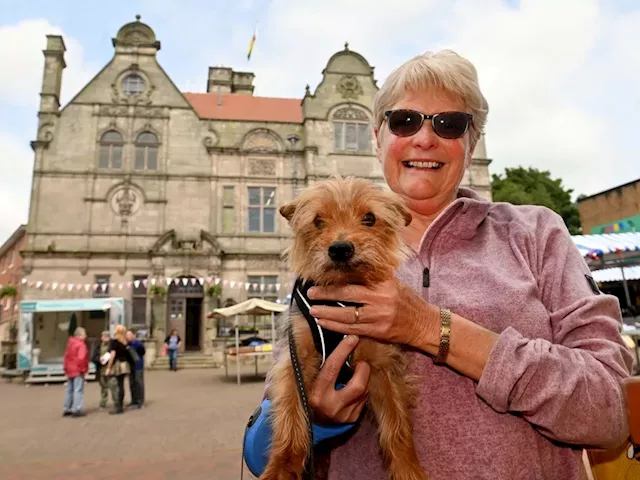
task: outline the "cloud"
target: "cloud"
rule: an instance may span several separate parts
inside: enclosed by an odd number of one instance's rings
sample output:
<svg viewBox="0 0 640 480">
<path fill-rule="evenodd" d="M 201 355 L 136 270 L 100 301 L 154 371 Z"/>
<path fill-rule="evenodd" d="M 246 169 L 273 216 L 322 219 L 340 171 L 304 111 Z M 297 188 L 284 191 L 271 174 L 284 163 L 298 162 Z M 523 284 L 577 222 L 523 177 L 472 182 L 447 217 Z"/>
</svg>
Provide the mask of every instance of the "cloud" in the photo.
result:
<svg viewBox="0 0 640 480">
<path fill-rule="evenodd" d="M 5 105 L 29 108 L 32 113 L 36 112 L 39 104 L 39 94 L 41 87 L 44 59 L 42 51 L 46 48 L 46 34 L 63 35 L 66 48 L 65 59 L 67 66 L 63 72 L 61 99 L 63 105 L 85 85 L 97 71 L 97 67 L 85 61 L 83 48 L 77 40 L 64 34 L 63 30 L 44 19 L 28 19 L 13 25 L 0 26 L 0 60 L 2 64 L 2 70 L 11 74 L 0 75 L 0 101 Z"/>
<path fill-rule="evenodd" d="M 3 73 L 0 77 L 0 103 L 2 110 L 0 117 L 0 197 L 0 204 L 5 206 L 0 224 L 0 245 L 15 229 L 19 224 L 27 222 L 34 154 L 29 146 L 29 142 L 35 138 L 44 59 L 42 51 L 46 48 L 46 34 L 63 34 L 62 29 L 42 19 L 24 20 L 14 25 L 0 26 L 0 63 Z M 79 42 L 72 37 L 64 35 L 64 39 L 67 49 L 65 57 L 68 67 L 64 70 L 61 98 L 63 104 L 79 91 L 97 71 L 97 67 L 85 61 L 83 50 Z"/>
<path fill-rule="evenodd" d="M 4 172 L 10 172 L 9 175 L 2 175 L 0 181 L 0 205 L 3 205 L 2 218 L 0 222 L 0 245 L 11 235 L 19 225 L 27 222 L 29 203 L 29 196 L 32 174 L 32 150 L 20 138 L 0 131 L 0 169 Z"/>
</svg>

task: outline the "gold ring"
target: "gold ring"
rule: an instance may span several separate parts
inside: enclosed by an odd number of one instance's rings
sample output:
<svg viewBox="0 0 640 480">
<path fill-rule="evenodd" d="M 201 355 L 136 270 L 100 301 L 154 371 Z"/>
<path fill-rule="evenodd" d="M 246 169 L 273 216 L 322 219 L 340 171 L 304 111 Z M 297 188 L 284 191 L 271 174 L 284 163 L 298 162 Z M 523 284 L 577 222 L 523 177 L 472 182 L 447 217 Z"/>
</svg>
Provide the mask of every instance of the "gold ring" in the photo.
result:
<svg viewBox="0 0 640 480">
<path fill-rule="evenodd" d="M 359 313 L 359 308 L 361 307 L 356 306 L 354 312 L 355 318 L 355 322 L 353 323 L 359 323 L 359 318 L 360 314 Z"/>
</svg>

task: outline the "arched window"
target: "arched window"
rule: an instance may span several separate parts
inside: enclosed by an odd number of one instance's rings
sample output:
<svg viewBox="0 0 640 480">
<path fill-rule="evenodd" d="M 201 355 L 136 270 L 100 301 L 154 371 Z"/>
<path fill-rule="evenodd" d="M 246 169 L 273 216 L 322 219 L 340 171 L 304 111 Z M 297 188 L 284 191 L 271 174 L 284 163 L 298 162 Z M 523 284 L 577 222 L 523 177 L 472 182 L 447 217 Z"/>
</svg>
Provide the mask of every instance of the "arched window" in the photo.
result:
<svg viewBox="0 0 640 480">
<path fill-rule="evenodd" d="M 99 168 L 105 168 L 118 169 L 122 168 L 122 149 L 124 143 L 121 134 L 116 131 L 112 130 L 103 134 L 100 141 Z"/>
<path fill-rule="evenodd" d="M 334 147 L 335 151 L 349 152 L 368 153 L 371 151 L 371 135 L 369 118 L 365 112 L 357 109 L 347 107 L 339 109 L 333 116 L 334 136 Z"/>
<path fill-rule="evenodd" d="M 134 167 L 138 170 L 156 170 L 158 167 L 158 140 L 155 134 L 148 132 L 143 132 L 138 135 L 135 145 L 135 162 Z"/>
</svg>

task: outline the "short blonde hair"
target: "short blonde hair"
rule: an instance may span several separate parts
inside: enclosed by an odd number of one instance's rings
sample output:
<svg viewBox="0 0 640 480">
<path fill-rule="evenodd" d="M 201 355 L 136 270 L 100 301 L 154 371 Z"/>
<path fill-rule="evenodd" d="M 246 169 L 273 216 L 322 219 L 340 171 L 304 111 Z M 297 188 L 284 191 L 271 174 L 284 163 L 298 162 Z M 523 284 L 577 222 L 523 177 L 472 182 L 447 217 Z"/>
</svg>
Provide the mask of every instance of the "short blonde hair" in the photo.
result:
<svg viewBox="0 0 640 480">
<path fill-rule="evenodd" d="M 469 130 L 472 145 L 476 145 L 478 140 L 484 131 L 488 112 L 488 104 L 480 89 L 476 69 L 470 61 L 451 50 L 443 50 L 435 53 L 426 52 L 410 59 L 392 72 L 377 93 L 374 100 L 374 117 L 377 127 L 381 126 L 384 121 L 384 112 L 389 109 L 395 104 L 408 92 L 414 93 L 427 92 L 434 89 L 444 91 L 460 99 L 473 117 Z"/>
<path fill-rule="evenodd" d="M 77 327 L 74 332 L 74 336 L 77 337 L 86 337 L 86 332 L 85 328 L 81 327 Z"/>
</svg>

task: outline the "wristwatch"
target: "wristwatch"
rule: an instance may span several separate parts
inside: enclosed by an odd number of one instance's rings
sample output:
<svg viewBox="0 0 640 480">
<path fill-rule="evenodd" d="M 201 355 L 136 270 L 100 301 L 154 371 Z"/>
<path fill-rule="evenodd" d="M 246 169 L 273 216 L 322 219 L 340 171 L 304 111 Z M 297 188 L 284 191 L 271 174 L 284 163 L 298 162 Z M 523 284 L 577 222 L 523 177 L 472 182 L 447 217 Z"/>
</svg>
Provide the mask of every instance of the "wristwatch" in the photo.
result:
<svg viewBox="0 0 640 480">
<path fill-rule="evenodd" d="M 440 308 L 440 318 L 441 322 L 439 350 L 437 355 L 434 360 L 434 363 L 439 364 L 445 364 L 449 349 L 450 344 L 451 322 L 451 311 L 445 308 Z"/>
</svg>

